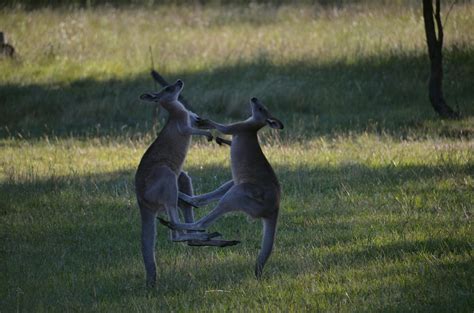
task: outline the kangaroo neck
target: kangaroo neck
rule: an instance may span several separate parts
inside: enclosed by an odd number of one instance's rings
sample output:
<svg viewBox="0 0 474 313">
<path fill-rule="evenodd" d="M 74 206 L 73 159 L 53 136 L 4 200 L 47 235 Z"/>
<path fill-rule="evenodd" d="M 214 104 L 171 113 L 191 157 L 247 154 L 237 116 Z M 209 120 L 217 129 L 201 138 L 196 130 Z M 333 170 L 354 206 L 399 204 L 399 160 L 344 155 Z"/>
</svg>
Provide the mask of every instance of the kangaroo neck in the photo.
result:
<svg viewBox="0 0 474 313">
<path fill-rule="evenodd" d="M 175 116 L 188 115 L 187 110 L 181 102 L 177 100 L 172 100 L 174 101 L 165 101 L 160 103 L 163 108 L 169 113 L 170 118 L 174 117 Z"/>
</svg>

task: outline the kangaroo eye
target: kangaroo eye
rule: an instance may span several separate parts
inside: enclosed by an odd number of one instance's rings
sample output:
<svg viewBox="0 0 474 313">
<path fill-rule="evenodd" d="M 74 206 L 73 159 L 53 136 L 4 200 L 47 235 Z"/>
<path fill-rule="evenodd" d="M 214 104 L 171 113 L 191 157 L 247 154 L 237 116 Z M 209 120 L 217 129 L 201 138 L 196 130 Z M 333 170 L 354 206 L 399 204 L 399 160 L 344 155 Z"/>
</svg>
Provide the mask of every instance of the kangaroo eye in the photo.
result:
<svg viewBox="0 0 474 313">
<path fill-rule="evenodd" d="M 263 112 L 263 110 L 260 106 L 259 111 L 262 112 Z"/>
</svg>

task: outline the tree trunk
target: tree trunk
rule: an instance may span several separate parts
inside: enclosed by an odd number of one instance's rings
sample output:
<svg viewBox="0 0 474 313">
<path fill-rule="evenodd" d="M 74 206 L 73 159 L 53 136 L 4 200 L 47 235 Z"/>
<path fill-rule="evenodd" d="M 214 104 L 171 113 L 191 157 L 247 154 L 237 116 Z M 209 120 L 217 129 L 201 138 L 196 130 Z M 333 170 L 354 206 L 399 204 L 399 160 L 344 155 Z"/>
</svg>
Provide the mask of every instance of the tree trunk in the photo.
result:
<svg viewBox="0 0 474 313">
<path fill-rule="evenodd" d="M 433 14 L 433 5 L 432 0 L 423 0 L 423 13 L 428 52 L 431 65 L 431 70 L 429 82 L 429 98 L 434 110 L 438 113 L 441 118 L 455 118 L 459 117 L 459 113 L 450 108 L 445 101 L 442 88 L 443 74 L 443 58 L 442 51 L 444 35 L 440 12 L 440 0 L 435 0 L 436 4 L 436 10 Z M 435 26 L 435 20 L 436 22 L 436 29 Z"/>
</svg>

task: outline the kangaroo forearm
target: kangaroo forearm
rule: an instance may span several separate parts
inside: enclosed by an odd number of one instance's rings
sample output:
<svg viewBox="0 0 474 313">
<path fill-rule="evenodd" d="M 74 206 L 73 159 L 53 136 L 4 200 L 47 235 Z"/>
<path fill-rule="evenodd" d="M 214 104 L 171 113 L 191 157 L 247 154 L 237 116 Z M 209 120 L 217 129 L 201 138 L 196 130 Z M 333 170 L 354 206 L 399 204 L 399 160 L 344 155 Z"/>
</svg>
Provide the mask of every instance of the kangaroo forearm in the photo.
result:
<svg viewBox="0 0 474 313">
<path fill-rule="evenodd" d="M 209 137 L 211 136 L 211 133 L 208 131 L 195 128 L 188 126 L 182 126 L 178 125 L 178 129 L 181 134 L 186 135 L 199 135 Z"/>
<path fill-rule="evenodd" d="M 216 128 L 210 125 L 203 125 L 197 124 L 193 126 L 199 129 L 206 130 L 214 129 Z"/>
<path fill-rule="evenodd" d="M 207 124 L 207 119 L 203 119 L 195 113 L 190 111 L 188 111 L 189 116 L 191 123 L 191 127 L 193 128 L 202 129 L 206 129 L 206 130 L 210 129 L 214 129 L 213 125 Z"/>
<path fill-rule="evenodd" d="M 190 128 L 190 133 L 191 135 L 195 135 L 206 136 L 206 137 L 210 135 L 210 133 L 208 131 L 194 128 Z"/>
<path fill-rule="evenodd" d="M 224 134 L 231 134 L 235 131 L 236 125 L 237 124 L 230 124 L 226 125 L 214 122 L 215 121 L 209 121 L 209 124 L 219 131 L 220 132 Z"/>
</svg>

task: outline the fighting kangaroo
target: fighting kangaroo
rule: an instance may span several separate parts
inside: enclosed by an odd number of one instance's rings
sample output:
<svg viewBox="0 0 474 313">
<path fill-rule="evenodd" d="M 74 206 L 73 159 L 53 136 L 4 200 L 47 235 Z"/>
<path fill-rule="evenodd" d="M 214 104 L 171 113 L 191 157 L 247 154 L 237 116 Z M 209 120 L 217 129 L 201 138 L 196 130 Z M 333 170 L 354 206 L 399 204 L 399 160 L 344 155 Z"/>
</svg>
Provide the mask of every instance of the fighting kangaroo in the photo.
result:
<svg viewBox="0 0 474 313">
<path fill-rule="evenodd" d="M 232 180 L 226 183 L 213 192 L 195 197 L 190 197 L 180 193 L 180 198 L 196 206 L 203 205 L 215 200 L 221 199 L 217 205 L 208 215 L 193 223 L 177 223 L 173 221 L 168 222 L 160 219 L 160 222 L 174 230 L 203 230 L 210 226 L 217 218 L 228 212 L 240 210 L 255 218 L 261 218 L 263 223 L 263 234 L 261 250 L 257 259 L 255 269 L 256 278 L 261 278 L 264 266 L 272 251 L 276 230 L 280 201 L 281 190 L 277 177 L 262 151 L 258 139 L 257 132 L 266 125 L 278 129 L 283 129 L 283 123 L 272 116 L 266 107 L 256 98 L 252 98 L 250 102 L 252 114 L 247 120 L 227 125 L 223 125 L 209 120 L 204 122 L 223 133 L 232 135 L 232 141 L 227 143 L 231 145 L 231 160 Z"/>
<path fill-rule="evenodd" d="M 165 211 L 173 223 L 179 223 L 179 213 L 177 209 L 178 199 L 178 191 L 191 195 L 193 193 L 191 180 L 187 174 L 181 171 L 191 140 L 191 135 L 199 135 L 207 137 L 209 142 L 214 138 L 209 131 L 193 128 L 192 124 L 199 124 L 200 118 L 195 114 L 187 110 L 178 100 L 179 95 L 184 87 L 182 80 L 177 80 L 175 84 L 170 85 L 156 93 L 148 93 L 141 95 L 141 99 L 146 101 L 157 102 L 169 112 L 168 120 L 156 139 L 147 150 L 143 156 L 138 167 L 135 178 L 137 201 L 140 209 L 142 226 L 141 237 L 142 253 L 146 271 L 146 281 L 148 286 L 154 286 L 156 282 L 156 268 L 154 251 L 156 232 L 156 213 Z M 170 233 L 172 241 L 205 241 L 220 235 L 217 233 L 212 234 L 202 233 L 186 233 L 174 230 Z M 185 222 L 190 223 L 194 221 L 192 207 L 188 205 L 181 205 Z"/>
</svg>

